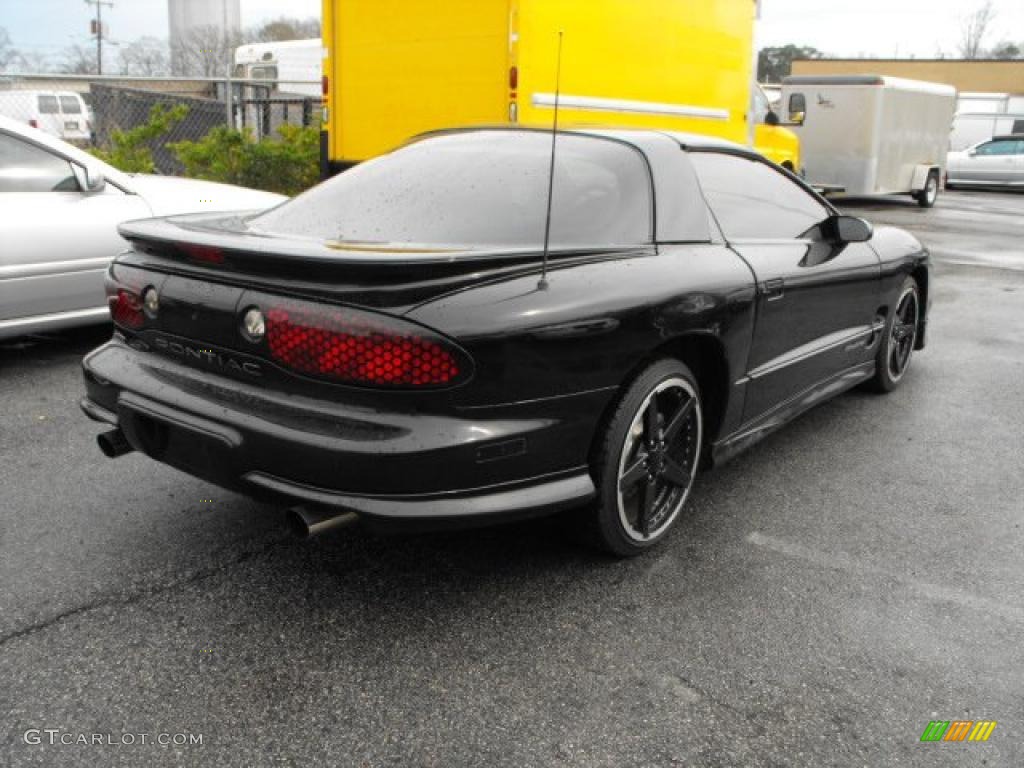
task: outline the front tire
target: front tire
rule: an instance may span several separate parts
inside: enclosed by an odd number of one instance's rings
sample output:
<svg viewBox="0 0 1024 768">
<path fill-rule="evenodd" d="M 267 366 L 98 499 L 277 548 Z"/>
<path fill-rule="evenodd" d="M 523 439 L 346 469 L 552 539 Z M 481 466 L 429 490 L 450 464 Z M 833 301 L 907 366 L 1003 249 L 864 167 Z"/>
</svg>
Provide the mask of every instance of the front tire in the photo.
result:
<svg viewBox="0 0 1024 768">
<path fill-rule="evenodd" d="M 689 495 L 701 456 L 703 441 L 703 410 L 699 387 L 693 374 L 683 363 L 673 359 L 662 359 L 647 367 L 627 388 L 604 432 L 596 455 L 594 470 L 598 494 L 598 503 L 590 522 L 600 547 L 623 558 L 638 555 L 663 540 L 679 516 Z"/>
<path fill-rule="evenodd" d="M 894 309 L 889 315 L 876 357 L 876 369 L 871 384 L 877 392 L 888 393 L 897 388 L 903 379 L 909 367 L 916 342 L 921 316 L 920 293 L 917 283 L 913 278 L 908 277 L 903 283 Z"/>
</svg>

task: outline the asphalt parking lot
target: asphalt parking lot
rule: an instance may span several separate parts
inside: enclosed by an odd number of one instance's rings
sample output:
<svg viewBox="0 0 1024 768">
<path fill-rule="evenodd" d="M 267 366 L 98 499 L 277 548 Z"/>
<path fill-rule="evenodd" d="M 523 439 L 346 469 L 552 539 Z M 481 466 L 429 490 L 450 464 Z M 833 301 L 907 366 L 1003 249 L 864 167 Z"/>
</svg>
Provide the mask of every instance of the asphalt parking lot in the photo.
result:
<svg viewBox="0 0 1024 768">
<path fill-rule="evenodd" d="M 134 454 L 111 462 L 95 448 L 96 427 L 78 412 L 80 357 L 108 335 L 102 328 L 0 344 L 0 765 L 673 766 L 1018 766 L 1024 763 L 1024 397 L 1024 194 L 950 191 L 928 212 L 908 200 L 845 203 L 851 213 L 909 228 L 933 249 L 937 263 L 929 349 L 916 356 L 904 386 L 888 398 L 854 391 L 820 407 L 730 464 L 701 478 L 688 514 L 664 547 L 631 562 L 609 560 L 576 545 L 557 519 L 471 532 L 380 538 L 351 527 L 306 543 L 290 540 L 278 509 L 257 505 Z M 998 720 L 986 744 L 919 743 L 929 720 Z M 135 744 L 26 744 L 29 729 L 134 738 Z M 158 734 L 201 734 L 202 744 L 159 746 Z"/>
</svg>

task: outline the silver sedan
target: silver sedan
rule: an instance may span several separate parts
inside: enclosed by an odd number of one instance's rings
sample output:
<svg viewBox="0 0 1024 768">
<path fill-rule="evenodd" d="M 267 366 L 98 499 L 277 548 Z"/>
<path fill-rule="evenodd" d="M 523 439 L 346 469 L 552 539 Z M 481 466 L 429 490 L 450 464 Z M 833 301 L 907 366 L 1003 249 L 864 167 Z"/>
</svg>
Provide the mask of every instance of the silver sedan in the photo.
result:
<svg viewBox="0 0 1024 768">
<path fill-rule="evenodd" d="M 40 130 L 0 116 L 0 339 L 108 320 L 102 277 L 109 261 L 126 247 L 116 230 L 118 224 L 128 220 L 192 212 L 265 209 L 287 199 L 280 195 L 223 184 L 179 178 L 123 173 L 88 154 Z"/>
<path fill-rule="evenodd" d="M 1024 186 L 1024 135 L 996 136 L 959 152 L 949 152 L 947 162 L 947 187 L 960 186 L 990 186 L 997 185 Z"/>
</svg>

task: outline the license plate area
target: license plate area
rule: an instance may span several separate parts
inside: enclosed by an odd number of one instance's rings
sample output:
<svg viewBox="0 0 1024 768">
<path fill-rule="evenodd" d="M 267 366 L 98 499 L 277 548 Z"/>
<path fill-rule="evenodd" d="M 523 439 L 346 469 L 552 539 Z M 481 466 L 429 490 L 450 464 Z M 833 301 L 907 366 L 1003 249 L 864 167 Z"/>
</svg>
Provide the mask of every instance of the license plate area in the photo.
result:
<svg viewBox="0 0 1024 768">
<path fill-rule="evenodd" d="M 182 412 L 125 392 L 118 401 L 118 421 L 131 446 L 153 458 L 202 477 L 221 474 L 227 469 L 236 450 L 242 443 L 241 435 L 234 429 L 195 415 Z"/>
</svg>

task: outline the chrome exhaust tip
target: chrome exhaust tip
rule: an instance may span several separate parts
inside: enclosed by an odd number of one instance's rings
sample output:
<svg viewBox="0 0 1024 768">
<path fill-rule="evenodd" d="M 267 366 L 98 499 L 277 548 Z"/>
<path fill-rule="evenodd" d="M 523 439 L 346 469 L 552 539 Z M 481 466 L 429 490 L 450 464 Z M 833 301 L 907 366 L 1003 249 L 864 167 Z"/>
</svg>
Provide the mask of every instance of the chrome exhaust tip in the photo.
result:
<svg viewBox="0 0 1024 768">
<path fill-rule="evenodd" d="M 97 443 L 100 449 L 107 457 L 112 459 L 122 456 L 135 450 L 127 440 L 123 432 L 119 429 L 115 429 L 102 433 L 97 436 Z"/>
<path fill-rule="evenodd" d="M 353 512 L 323 508 L 319 509 L 300 506 L 288 510 L 286 514 L 287 523 L 294 536 L 301 539 L 308 539 L 334 529 L 348 526 L 358 521 L 358 515 Z"/>
</svg>

